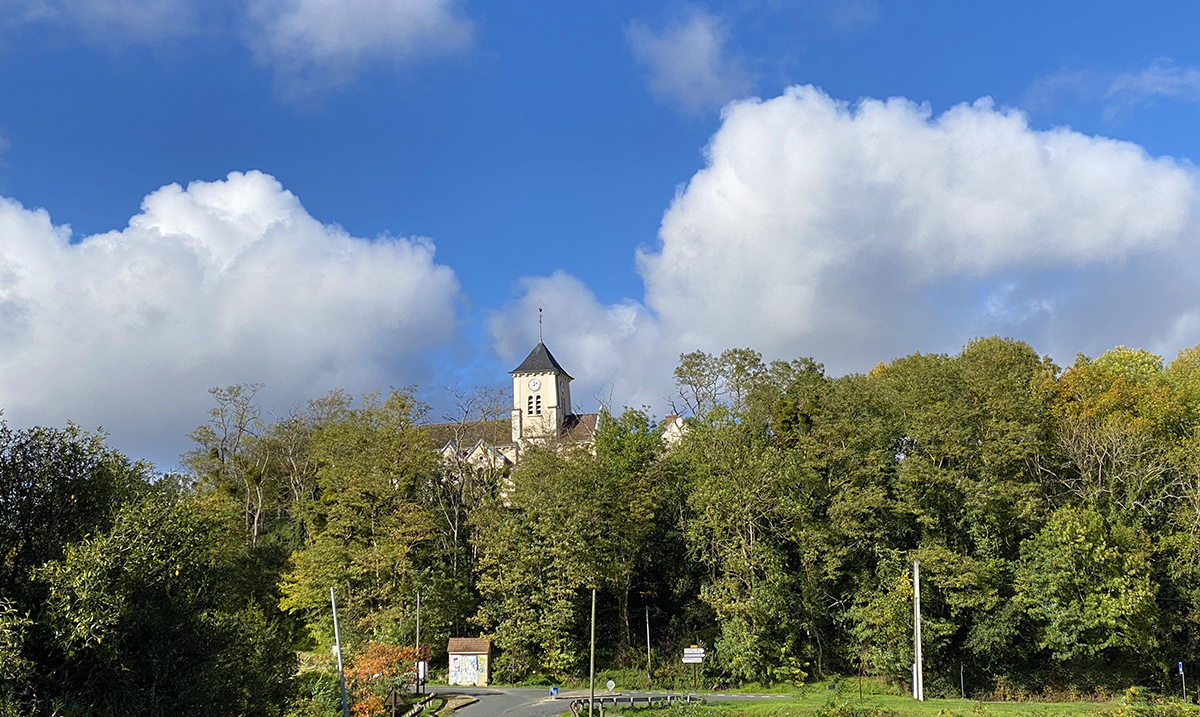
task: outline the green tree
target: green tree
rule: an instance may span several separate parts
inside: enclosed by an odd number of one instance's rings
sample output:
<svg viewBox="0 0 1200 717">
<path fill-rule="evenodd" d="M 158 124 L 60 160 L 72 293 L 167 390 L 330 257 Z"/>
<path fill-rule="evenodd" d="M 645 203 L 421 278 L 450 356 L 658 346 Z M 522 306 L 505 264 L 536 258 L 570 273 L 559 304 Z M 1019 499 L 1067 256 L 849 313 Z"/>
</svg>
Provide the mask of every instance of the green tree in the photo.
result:
<svg viewBox="0 0 1200 717">
<path fill-rule="evenodd" d="M 659 491 L 654 467 L 662 446 L 660 428 L 642 411 L 626 410 L 619 419 L 601 412 L 593 452 L 586 447 L 550 446 L 529 449 L 511 477 L 512 490 L 483 509 L 476 519 L 476 544 L 479 549 L 479 588 L 482 599 L 477 622 L 493 632 L 514 675 L 535 669 L 561 675 L 579 666 L 582 634 L 577 629 L 588 588 L 596 588 L 615 598 L 620 628 L 615 631 L 618 662 L 628 661 L 630 641 L 630 597 L 637 565 L 642 558 L 653 523 Z"/>
<path fill-rule="evenodd" d="M 48 588 L 45 620 L 64 659 L 53 675 L 57 682 L 56 711 L 75 710 L 98 715 L 272 715 L 282 710 L 296 662 L 272 606 L 262 606 L 247 594 L 242 568 L 244 550 L 237 534 L 190 503 L 159 494 L 120 509 L 110 530 L 68 547 L 63 559 L 49 562 L 37 571 L 37 580 Z"/>
<path fill-rule="evenodd" d="M 427 512 L 415 500 L 415 487 L 437 469 L 435 453 L 423 434 L 413 424 L 425 408 L 414 400 L 411 390 L 395 390 L 382 402 L 377 394 L 365 395 L 358 408 L 342 410 L 314 431 L 311 450 L 317 464 L 318 497 L 300 507 L 309 528 L 306 546 L 292 556 L 292 567 L 283 578 L 281 607 L 304 618 L 312 634 L 325 645 L 332 642 L 332 621 L 328 611 L 329 587 L 338 586 L 344 643 L 352 644 L 362 637 L 395 638 L 412 615 L 415 598 L 416 553 L 420 545 L 431 539 L 434 527 Z"/>
<path fill-rule="evenodd" d="M 1017 600 L 1037 629 L 1037 644 L 1055 661 L 1065 662 L 1082 658 L 1126 663 L 1149 656 L 1156 645 L 1157 586 L 1151 578 L 1151 545 L 1147 536 L 1132 526 L 1108 523 L 1100 513 L 1084 508 L 1066 507 L 1053 512 L 1044 529 L 1022 546 L 1022 559 L 1017 575 Z"/>
</svg>

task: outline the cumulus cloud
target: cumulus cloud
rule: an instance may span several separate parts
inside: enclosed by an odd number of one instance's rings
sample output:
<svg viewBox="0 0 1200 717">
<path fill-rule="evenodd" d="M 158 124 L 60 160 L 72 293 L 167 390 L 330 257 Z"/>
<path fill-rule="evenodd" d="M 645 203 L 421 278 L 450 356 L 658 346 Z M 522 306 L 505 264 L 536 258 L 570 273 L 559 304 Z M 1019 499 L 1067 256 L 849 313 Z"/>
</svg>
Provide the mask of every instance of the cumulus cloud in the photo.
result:
<svg viewBox="0 0 1200 717">
<path fill-rule="evenodd" d="M 648 71 L 647 81 L 650 90 L 660 101 L 679 106 L 687 112 L 696 113 L 721 105 L 752 90 L 753 80 L 740 59 L 729 55 L 726 48 L 729 32 L 719 17 L 694 7 L 685 17 L 656 32 L 643 23 L 635 21 L 626 26 L 626 36 L 635 57 Z"/>
<path fill-rule="evenodd" d="M 1189 163 L 1151 157 L 1137 145 L 1060 129 L 1034 130 L 1019 111 L 996 108 L 987 98 L 934 116 L 929 107 L 900 98 L 840 103 L 814 87 L 794 87 L 776 99 L 733 103 L 707 149 L 707 163 L 679 192 L 663 217 L 657 247 L 639 251 L 635 260 L 645 285 L 644 299 L 605 307 L 573 278 L 561 276 L 525 281 L 525 297 L 493 318 L 492 331 L 502 355 L 516 356 L 509 348 L 531 301 L 557 308 L 566 334 L 551 345 L 571 367 L 598 361 L 589 354 L 609 342 L 615 348 L 594 375 L 578 372 L 593 385 L 613 384 L 617 402 L 662 404 L 679 352 L 751 345 L 772 358 L 817 357 L 836 371 L 861 370 L 909 351 L 953 350 L 977 334 L 1016 335 L 1068 361 L 1077 350 L 1099 352 L 1120 342 L 1165 350 L 1200 341 L 1197 240 L 1197 173 Z"/>
<path fill-rule="evenodd" d="M 434 248 L 427 239 L 383 237 L 371 240 L 352 237 L 339 227 L 318 222 L 274 178 L 258 172 L 232 173 L 224 181 L 169 185 L 151 193 L 125 229 L 73 240 L 68 227 L 55 225 L 46 211 L 27 209 L 11 199 L 0 198 L 0 404 L 8 420 L 21 425 L 75 421 L 91 428 L 102 423 L 122 448 L 163 460 L 162 446 L 180 446 L 187 431 L 203 419 L 209 406 L 208 387 L 245 382 L 266 382 L 271 400 L 281 409 L 335 387 L 364 390 L 402 384 L 419 376 L 423 352 L 454 336 L 458 282 L 452 270 L 434 262 Z"/>
<path fill-rule="evenodd" d="M 407 61 L 419 56 L 453 53 L 468 48 L 473 40 L 473 23 L 459 14 L 455 0 L 358 0 L 351 2 L 336 0 L 252 0 L 248 15 L 251 27 L 249 38 L 259 60 L 277 69 L 291 84 L 291 91 L 301 91 L 307 86 L 342 82 L 363 63 L 372 60 Z"/>
<path fill-rule="evenodd" d="M 123 40 L 142 42 L 153 42 L 180 37 L 194 32 L 199 8 L 193 0 L 0 0 L 0 27 L 11 28 L 26 24 L 45 23 L 69 27 L 95 40 L 107 43 Z"/>
</svg>

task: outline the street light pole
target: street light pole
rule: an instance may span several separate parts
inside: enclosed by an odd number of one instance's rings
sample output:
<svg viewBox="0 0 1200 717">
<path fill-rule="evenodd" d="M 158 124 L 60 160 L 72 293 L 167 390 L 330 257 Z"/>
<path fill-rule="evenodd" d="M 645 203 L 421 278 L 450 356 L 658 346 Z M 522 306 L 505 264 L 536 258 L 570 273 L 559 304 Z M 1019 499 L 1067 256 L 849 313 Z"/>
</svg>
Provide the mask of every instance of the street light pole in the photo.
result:
<svg viewBox="0 0 1200 717">
<path fill-rule="evenodd" d="M 342 701 L 343 713 L 343 717 L 349 717 L 348 700 L 345 684 L 342 653 L 336 608 L 335 588 L 331 585 L 331 602 L 335 635 L 335 644 L 337 655 L 340 688 Z"/>
<path fill-rule="evenodd" d="M 914 589 L 914 697 L 919 701 L 924 701 L 923 684 L 923 665 L 921 619 L 920 576 L 920 566 L 918 560 L 914 560 L 913 571 Z"/>
<path fill-rule="evenodd" d="M 647 653 L 647 672 L 648 682 L 652 680 L 651 648 L 650 633 L 649 608 L 647 605 L 646 610 L 646 631 Z"/>
<path fill-rule="evenodd" d="M 589 680 L 590 686 L 589 690 L 590 694 L 588 715 L 592 717 L 593 713 L 595 690 L 595 626 L 596 604 L 596 589 L 592 588 L 591 626 L 590 657 L 590 663 Z"/>
</svg>

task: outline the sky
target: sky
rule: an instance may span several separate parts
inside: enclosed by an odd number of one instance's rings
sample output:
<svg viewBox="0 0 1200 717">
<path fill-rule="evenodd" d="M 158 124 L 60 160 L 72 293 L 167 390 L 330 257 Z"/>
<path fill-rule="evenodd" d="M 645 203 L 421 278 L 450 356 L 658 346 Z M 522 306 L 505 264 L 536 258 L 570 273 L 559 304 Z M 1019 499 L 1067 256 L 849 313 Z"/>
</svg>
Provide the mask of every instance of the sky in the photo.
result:
<svg viewBox="0 0 1200 717">
<path fill-rule="evenodd" d="M 267 418 L 337 387 L 356 393 L 415 385 L 435 421 L 452 409 L 447 387 L 500 384 L 536 342 L 541 307 L 546 343 L 573 376 L 576 410 L 643 405 L 664 414 L 680 352 L 751 346 L 770 360 L 812 356 L 836 376 L 915 352 L 955 352 L 974 337 L 997 334 L 1022 339 L 1062 364 L 1121 345 L 1144 347 L 1167 357 L 1200 342 L 1200 132 L 1200 5 L 1184 2 L 957 2 L 894 0 L 507 2 L 471 0 L 0 0 L 0 407 L 11 426 L 78 424 L 107 431 L 114 446 L 169 470 L 190 446 L 186 433 L 207 419 L 210 387 L 261 382 L 260 403 Z"/>
</svg>

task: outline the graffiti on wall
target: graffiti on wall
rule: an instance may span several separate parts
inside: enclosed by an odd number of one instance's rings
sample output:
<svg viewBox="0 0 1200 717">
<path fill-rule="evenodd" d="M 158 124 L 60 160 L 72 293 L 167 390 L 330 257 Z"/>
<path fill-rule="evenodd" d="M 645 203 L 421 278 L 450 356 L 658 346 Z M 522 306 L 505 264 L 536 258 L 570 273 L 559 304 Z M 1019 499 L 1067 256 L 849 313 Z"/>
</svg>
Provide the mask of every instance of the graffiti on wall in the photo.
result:
<svg viewBox="0 0 1200 717">
<path fill-rule="evenodd" d="M 449 658 L 449 684 L 456 685 L 473 686 L 477 684 L 479 679 L 479 660 L 477 655 L 463 655 L 451 654 Z"/>
</svg>

